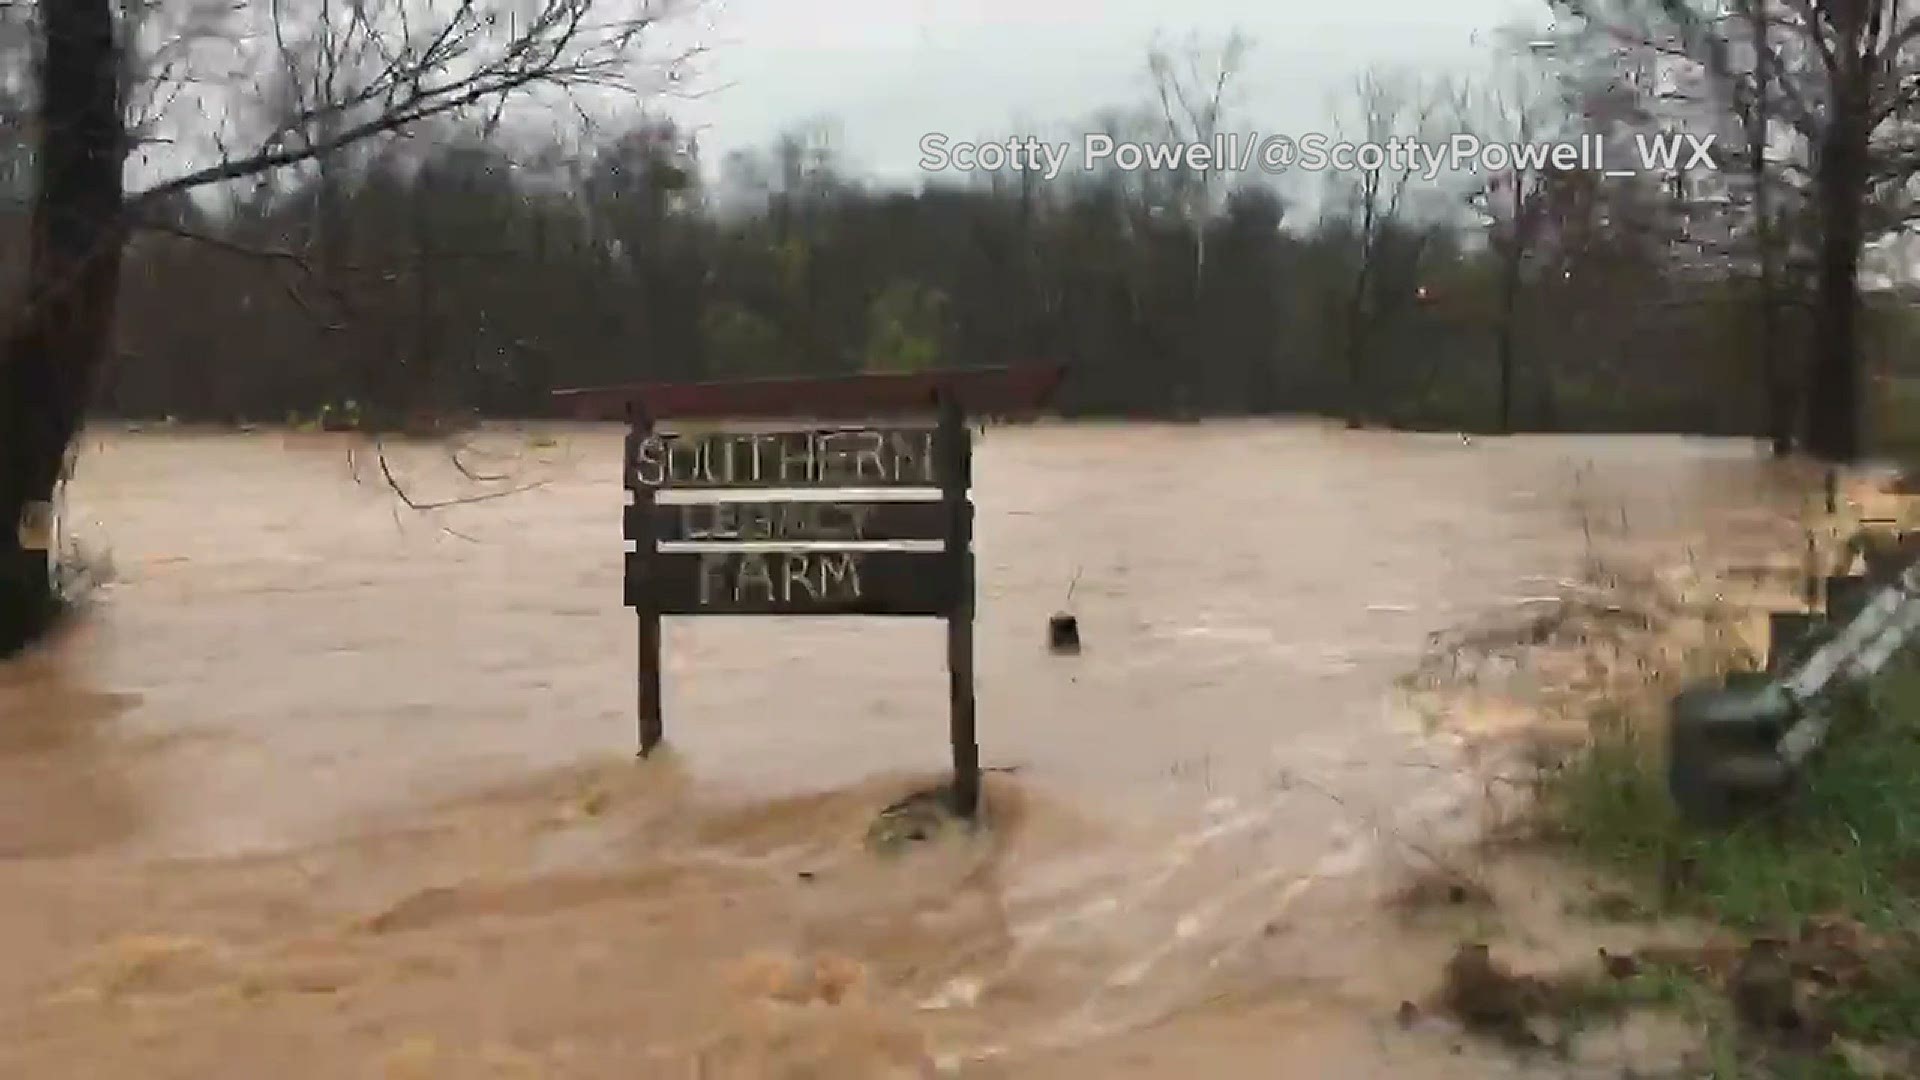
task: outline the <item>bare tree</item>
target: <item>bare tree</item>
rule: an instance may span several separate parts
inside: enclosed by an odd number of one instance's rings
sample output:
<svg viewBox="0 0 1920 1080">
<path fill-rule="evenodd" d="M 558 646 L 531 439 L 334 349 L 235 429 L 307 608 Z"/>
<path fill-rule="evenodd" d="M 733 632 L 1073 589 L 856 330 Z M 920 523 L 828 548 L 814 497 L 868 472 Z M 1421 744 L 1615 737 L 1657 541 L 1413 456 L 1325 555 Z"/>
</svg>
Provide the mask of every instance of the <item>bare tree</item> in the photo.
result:
<svg viewBox="0 0 1920 1080">
<path fill-rule="evenodd" d="M 1232 86 L 1251 46 L 1250 39 L 1237 30 L 1229 33 L 1218 47 L 1209 47 L 1192 38 L 1177 50 L 1157 42 L 1149 48 L 1148 65 L 1166 134 L 1171 142 L 1213 146 L 1221 132 Z M 1218 208 L 1221 197 L 1219 180 L 1231 163 L 1215 161 L 1207 167 L 1175 171 L 1176 203 L 1194 230 L 1194 279 L 1196 292 L 1204 275 L 1206 224 Z"/>
<path fill-rule="evenodd" d="M 1377 283 L 1386 257 L 1401 257 L 1416 265 L 1431 231 L 1419 230 L 1406 251 L 1390 250 L 1398 243 L 1421 160 L 1413 153 L 1355 159 L 1353 171 L 1329 173 L 1335 192 L 1334 206 L 1351 232 L 1355 260 L 1345 297 L 1344 355 L 1347 384 L 1347 422 L 1350 427 L 1360 426 L 1369 380 L 1369 349 L 1372 330 L 1379 315 Z M 1374 69 L 1363 74 L 1356 83 L 1351 115 L 1342 119 L 1337 126 L 1372 148 L 1429 138 L 1445 88 L 1403 72 Z"/>
<path fill-rule="evenodd" d="M 1804 195 L 1814 223 L 1812 340 L 1804 406 L 1807 450 L 1827 460 L 1854 460 L 1861 451 L 1860 268 L 1867 244 L 1908 227 L 1914 215 L 1909 187 L 1920 166 L 1920 138 L 1908 113 L 1920 98 L 1920 15 L 1891 0 L 1549 0 L 1590 32 L 1657 56 L 1676 77 L 1705 79 L 1718 91 L 1719 102 L 1744 128 L 1745 165 L 1752 182 L 1753 226 L 1767 283 L 1760 288 L 1764 312 L 1780 310 L 1778 281 L 1788 251 L 1777 203 L 1785 193 Z M 1781 411 L 1789 379 L 1771 358 L 1774 411 Z"/>
<path fill-rule="evenodd" d="M 1514 430 L 1514 391 L 1516 374 L 1518 318 L 1526 269 L 1539 243 L 1547 217 L 1546 183 L 1551 168 L 1539 158 L 1512 153 L 1506 167 L 1476 177 L 1467 197 L 1483 218 L 1498 274 L 1494 328 L 1497 373 L 1496 430 L 1504 434 Z M 1478 134 L 1487 144 L 1534 145 L 1564 133 L 1563 111 L 1546 74 L 1524 59 L 1501 57 L 1502 63 L 1484 87 L 1464 89 L 1461 130 Z"/>
<path fill-rule="evenodd" d="M 1875 228 L 1868 211 L 1882 184 L 1903 193 L 1917 165 L 1901 115 L 1920 95 L 1913 45 L 1920 34 L 1920 16 L 1902 14 L 1900 0 L 1844 0 L 1816 5 L 1810 0 L 1793 0 L 1787 5 L 1798 18 L 1797 30 L 1820 59 L 1810 89 L 1826 99 L 1824 113 L 1811 112 L 1805 133 L 1814 146 L 1814 200 L 1821 228 L 1814 319 L 1814 369 L 1808 392 L 1808 449 L 1830 460 L 1849 461 L 1861 454 L 1859 273 L 1863 249 Z M 1897 142 L 1876 148 L 1876 134 L 1885 127 Z"/>
<path fill-rule="evenodd" d="M 1148 68 L 1161 127 L 1167 141 L 1174 145 L 1218 147 L 1232 89 L 1252 42 L 1238 30 L 1228 33 L 1216 46 L 1192 35 L 1176 47 L 1157 40 L 1148 49 Z M 1202 165 L 1185 156 L 1180 167 L 1167 171 L 1172 207 L 1190 237 L 1192 255 L 1184 299 L 1185 326 L 1179 334 L 1171 369 L 1178 373 L 1173 389 L 1183 411 L 1195 392 L 1192 376 L 1194 351 L 1204 348 L 1202 299 L 1206 286 L 1207 240 L 1211 224 L 1223 201 L 1222 177 L 1232 163 L 1213 159 Z"/>
<path fill-rule="evenodd" d="M 1794 391 L 1781 346 L 1783 291 L 1781 277 L 1781 230 L 1776 211 L 1793 193 L 1784 190 L 1772 150 L 1776 133 L 1778 60 L 1775 55 L 1771 0 L 1738 0 L 1734 9 L 1743 30 L 1746 59 L 1743 71 L 1725 70 L 1742 137 L 1739 153 L 1744 159 L 1751 225 L 1757 361 L 1765 385 L 1768 439 L 1775 456 L 1787 455 L 1794 446 Z"/>
<path fill-rule="evenodd" d="M 664 10 L 640 0 L 288 0 L 257 6 L 188 4 L 193 20 L 162 28 L 143 18 L 155 9 L 141 2 L 131 20 L 117 0 L 42 0 L 36 11 L 40 55 L 33 207 L 27 278 L 0 343 L 0 652 L 43 628 L 56 604 L 41 555 L 52 493 L 112 334 L 123 248 L 130 230 L 169 201 L 198 189 L 317 161 L 437 116 L 500 109 L 507 99 L 541 91 L 635 93 L 660 88 L 639 65 L 641 44 Z M 203 87 L 216 80 L 245 100 L 244 72 L 286 72 L 284 108 L 237 151 L 222 131 L 214 161 L 185 164 L 172 175 L 127 192 L 122 174 L 140 127 L 129 125 L 129 60 L 164 30 L 173 44 L 157 52 L 182 61 L 156 74 L 181 87 Z M 159 93 L 151 99 L 161 108 L 210 104 L 206 95 Z M 678 80 L 679 67 L 668 65 L 666 82 Z"/>
<path fill-rule="evenodd" d="M 27 269 L 21 308 L 0 343 L 0 523 L 0 638 L 0 652 L 18 644 L 50 619 L 55 606 L 46 550 L 51 547 L 53 494 L 84 405 L 90 375 L 107 350 L 120 268 L 123 209 L 120 179 L 125 137 L 115 11 L 110 0 L 44 4 L 38 12 L 39 77 Z"/>
</svg>

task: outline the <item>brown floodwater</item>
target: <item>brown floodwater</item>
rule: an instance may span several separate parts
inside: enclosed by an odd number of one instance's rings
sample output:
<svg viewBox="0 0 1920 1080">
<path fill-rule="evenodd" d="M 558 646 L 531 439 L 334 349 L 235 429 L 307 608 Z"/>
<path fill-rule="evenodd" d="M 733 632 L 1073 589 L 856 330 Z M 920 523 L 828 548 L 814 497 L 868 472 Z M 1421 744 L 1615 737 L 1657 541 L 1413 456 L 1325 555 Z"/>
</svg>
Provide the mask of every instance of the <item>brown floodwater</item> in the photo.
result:
<svg viewBox="0 0 1920 1080">
<path fill-rule="evenodd" d="M 1747 443 L 1652 438 L 1479 440 L 1254 423 L 990 427 L 977 445 L 978 707 L 989 829 L 883 858 L 861 842 L 877 810 L 940 775 L 946 763 L 943 631 L 935 620 L 668 619 L 664 638 L 666 755 L 634 761 L 635 619 L 621 606 L 620 431 L 588 426 L 489 429 L 456 454 L 425 443 L 374 448 L 339 436 L 102 431 L 87 435 L 69 506 L 99 584 L 76 623 L 47 647 L 0 669 L 0 949 L 0 1074 L 42 1076 L 1176 1076 L 1491 1076 L 1541 1068 L 1393 1020 L 1397 1003 L 1430 990 L 1450 939 L 1398 925 L 1373 902 L 1393 874 L 1474 829 L 1484 786 L 1468 766 L 1472 724 L 1427 725 L 1396 689 L 1438 631 L 1558 595 L 1601 546 L 1762 558 L 1787 548 L 1806 479 L 1765 464 Z M 1050 656 L 1045 621 L 1057 609 L 1079 616 L 1084 654 Z"/>
</svg>

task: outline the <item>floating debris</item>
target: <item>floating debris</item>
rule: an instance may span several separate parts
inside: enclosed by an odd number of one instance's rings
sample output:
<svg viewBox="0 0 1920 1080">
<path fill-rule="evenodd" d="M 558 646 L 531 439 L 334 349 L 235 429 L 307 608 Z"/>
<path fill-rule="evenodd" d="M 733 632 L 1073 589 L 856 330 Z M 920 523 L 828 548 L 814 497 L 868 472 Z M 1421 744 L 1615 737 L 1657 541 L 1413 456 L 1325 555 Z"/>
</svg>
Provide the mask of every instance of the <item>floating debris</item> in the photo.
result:
<svg viewBox="0 0 1920 1080">
<path fill-rule="evenodd" d="M 1057 613 L 1049 618 L 1048 633 L 1049 648 L 1052 653 L 1065 655 L 1078 654 L 1081 650 L 1081 643 L 1077 619 L 1073 614 Z"/>
</svg>

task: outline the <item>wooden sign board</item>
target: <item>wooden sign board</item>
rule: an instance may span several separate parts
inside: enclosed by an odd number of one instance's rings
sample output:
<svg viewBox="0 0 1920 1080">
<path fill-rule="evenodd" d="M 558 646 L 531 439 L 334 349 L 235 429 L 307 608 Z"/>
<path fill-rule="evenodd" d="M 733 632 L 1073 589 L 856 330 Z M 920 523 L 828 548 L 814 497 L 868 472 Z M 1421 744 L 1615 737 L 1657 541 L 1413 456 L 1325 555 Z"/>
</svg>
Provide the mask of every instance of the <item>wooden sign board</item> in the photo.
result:
<svg viewBox="0 0 1920 1080">
<path fill-rule="evenodd" d="M 808 429 L 762 432 L 651 433 L 641 438 L 630 449 L 629 486 L 668 490 L 692 489 L 939 488 L 943 481 L 935 459 L 935 428 Z"/>
<path fill-rule="evenodd" d="M 942 541 L 945 537 L 947 511 L 938 501 L 834 501 L 787 499 L 658 503 L 627 507 L 624 538 L 633 542 L 646 538 L 665 544 L 728 542 L 766 543 L 787 542 L 869 542 Z"/>
<path fill-rule="evenodd" d="M 571 390 L 555 393 L 582 418 L 623 412 L 629 423 L 622 479 L 631 497 L 624 516 L 624 536 L 634 547 L 626 556 L 625 601 L 639 616 L 640 753 L 649 754 L 664 737 L 660 705 L 660 618 L 680 615 L 935 616 L 946 619 L 955 810 L 970 817 L 978 801 L 979 768 L 974 726 L 973 659 L 972 441 L 967 411 L 1005 415 L 1040 405 L 1064 373 L 1054 367 Z M 932 415 L 938 425 L 858 425 L 757 430 L 660 431 L 657 420 L 798 416 L 839 420 Z M 918 501 L 863 499 L 860 491 L 924 491 Z M 740 492 L 796 491 L 816 497 L 739 497 Z M 931 550 L 900 547 L 902 542 L 939 543 Z"/>
<path fill-rule="evenodd" d="M 720 615 L 949 616 L 956 607 L 956 580 L 952 557 L 945 551 L 821 548 L 804 550 L 712 550 L 657 552 L 650 556 L 628 555 L 627 605 L 662 615 Z"/>
</svg>

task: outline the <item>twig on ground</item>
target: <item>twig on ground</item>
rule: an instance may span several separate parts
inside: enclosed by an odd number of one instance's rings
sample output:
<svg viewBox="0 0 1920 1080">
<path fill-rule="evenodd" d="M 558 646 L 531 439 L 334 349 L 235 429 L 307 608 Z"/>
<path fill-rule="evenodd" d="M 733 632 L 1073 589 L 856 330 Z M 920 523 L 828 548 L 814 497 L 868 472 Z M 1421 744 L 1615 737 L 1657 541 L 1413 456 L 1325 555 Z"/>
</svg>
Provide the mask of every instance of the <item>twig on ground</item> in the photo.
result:
<svg viewBox="0 0 1920 1080">
<path fill-rule="evenodd" d="M 496 475 L 486 475 L 486 473 L 474 473 L 461 458 L 461 448 L 457 445 L 446 457 L 453 462 L 453 466 L 461 472 L 461 476 L 480 484 L 496 484 L 502 480 L 512 479 L 503 473 Z"/>
<path fill-rule="evenodd" d="M 383 443 L 376 438 L 375 445 L 377 460 L 382 474 L 389 487 L 407 507 L 416 511 L 426 511 L 487 501 L 522 493 L 546 486 L 547 481 L 540 481 L 505 490 L 424 503 L 418 502 L 402 487 L 390 468 L 385 456 Z"/>
<path fill-rule="evenodd" d="M 1281 786 L 1286 788 L 1299 787 L 1320 795 L 1376 833 L 1390 839 L 1414 854 L 1426 860 L 1436 868 L 1461 877 L 1470 876 L 1427 847 L 1410 839 L 1399 830 L 1383 822 L 1378 815 L 1355 809 L 1344 797 L 1324 785 L 1289 770 L 1283 770 L 1277 775 Z"/>
<path fill-rule="evenodd" d="M 450 450 L 449 458 L 456 469 L 467 479 L 477 482 L 499 482 L 511 479 L 507 474 L 491 475 L 479 474 L 470 470 L 460 458 L 460 453 L 466 446 L 455 446 Z"/>
</svg>

